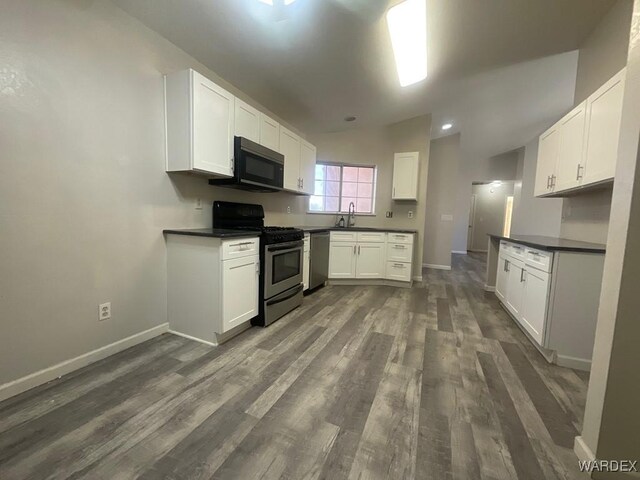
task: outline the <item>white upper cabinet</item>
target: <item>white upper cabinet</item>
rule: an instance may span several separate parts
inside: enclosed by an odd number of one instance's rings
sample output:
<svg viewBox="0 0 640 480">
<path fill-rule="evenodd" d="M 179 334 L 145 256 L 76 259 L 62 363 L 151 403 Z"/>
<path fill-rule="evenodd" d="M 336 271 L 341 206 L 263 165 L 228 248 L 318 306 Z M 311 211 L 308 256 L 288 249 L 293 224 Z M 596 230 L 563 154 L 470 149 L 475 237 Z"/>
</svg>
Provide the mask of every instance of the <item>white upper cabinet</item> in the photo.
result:
<svg viewBox="0 0 640 480">
<path fill-rule="evenodd" d="M 575 108 L 555 125 L 540 137 L 535 189 L 535 196 L 555 195 L 611 180 L 615 177 L 626 71 L 626 67 L 601 87 L 584 102 Z"/>
<path fill-rule="evenodd" d="M 396 153 L 394 157 L 393 182 L 392 200 L 410 200 L 417 201 L 418 195 L 419 152 L 409 152 L 407 153 Z"/>
<path fill-rule="evenodd" d="M 239 99 L 235 97 L 235 136 L 243 137 L 260 144 L 260 129 L 261 113 L 256 109 Z"/>
<path fill-rule="evenodd" d="M 584 146 L 586 115 L 586 100 L 573 110 L 560 121 L 559 128 L 559 135 L 560 141 L 557 168 L 557 178 L 554 186 L 556 191 L 564 190 L 577 187 L 581 184 L 585 166 L 584 161 Z"/>
<path fill-rule="evenodd" d="M 626 73 L 625 68 L 589 97 L 587 113 L 587 143 L 585 159 L 586 166 L 583 183 L 596 183 L 611 179 L 615 176 L 621 121 L 622 106 Z"/>
<path fill-rule="evenodd" d="M 260 114 L 260 144 L 275 151 L 280 151 L 280 124 L 276 121 L 264 114 Z"/>
<path fill-rule="evenodd" d="M 285 159 L 284 178 L 284 189 L 295 191 L 300 191 L 300 171 L 301 149 L 301 140 L 299 136 L 282 126 L 280 128 L 280 153 L 284 155 Z"/>
<path fill-rule="evenodd" d="M 558 156 L 560 143 L 558 126 L 557 125 L 546 131 L 540 138 L 537 163 L 536 179 L 534 191 L 536 196 L 546 195 L 553 192 L 553 183 L 555 180 L 555 174 L 558 160 Z"/>
<path fill-rule="evenodd" d="M 317 148 L 304 140 L 301 140 L 301 149 L 299 173 L 300 179 L 300 191 L 305 194 L 312 195 L 314 192 L 316 157 L 317 159 Z"/>
<path fill-rule="evenodd" d="M 167 135 L 167 171 L 190 171 L 217 176 L 231 176 L 233 171 L 234 103 L 234 96 L 227 91 L 193 70 L 189 69 L 165 76 L 165 83 Z"/>
</svg>

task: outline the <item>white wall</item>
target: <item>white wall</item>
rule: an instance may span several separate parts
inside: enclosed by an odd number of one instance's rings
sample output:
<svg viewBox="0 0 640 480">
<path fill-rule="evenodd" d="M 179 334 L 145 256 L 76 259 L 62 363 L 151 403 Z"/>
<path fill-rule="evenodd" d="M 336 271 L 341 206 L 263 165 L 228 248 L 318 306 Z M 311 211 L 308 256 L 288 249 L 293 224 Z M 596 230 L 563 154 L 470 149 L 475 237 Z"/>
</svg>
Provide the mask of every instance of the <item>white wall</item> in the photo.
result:
<svg viewBox="0 0 640 480">
<path fill-rule="evenodd" d="M 427 179 L 430 157 L 429 146 L 430 142 L 431 116 L 425 115 L 384 127 L 357 128 L 340 132 L 314 135 L 310 136 L 310 141 L 318 148 L 318 161 L 326 161 L 377 166 L 377 178 L 375 208 L 375 216 L 356 216 L 356 225 L 369 227 L 392 228 L 407 228 L 417 230 L 414 276 L 420 276 L 423 256 L 423 248 L 425 209 L 425 199 L 427 195 Z M 420 160 L 418 202 L 396 201 L 391 200 L 393 171 L 393 153 L 418 151 Z M 320 226 L 335 224 L 335 215 L 317 214 L 309 214 L 306 219 L 307 225 Z M 385 211 L 393 211 L 393 218 L 385 218 Z M 413 218 L 408 218 L 408 211 L 413 211 Z"/>
<path fill-rule="evenodd" d="M 453 219 L 456 195 L 456 191 L 450 186 L 455 184 L 457 178 L 460 159 L 460 134 L 455 134 L 431 141 L 426 199 L 423 266 L 451 267 L 451 249 L 453 234 Z"/>
<path fill-rule="evenodd" d="M 491 184 L 473 185 L 472 190 L 472 195 L 475 195 L 475 209 L 474 222 L 472 232 L 471 250 L 474 251 L 486 252 L 488 248 L 488 234 L 503 234 L 507 196 L 513 196 L 514 190 L 514 181 Z"/>
<path fill-rule="evenodd" d="M 518 151 L 518 172 L 514 192 L 514 205 L 511 230 L 512 234 L 531 235 L 538 235 L 554 237 L 560 237 L 560 229 L 562 213 L 563 199 L 534 198 L 534 190 L 538 149 L 538 140 L 537 137 Z"/>
<path fill-rule="evenodd" d="M 509 152 L 489 158 L 482 159 L 474 158 L 473 154 L 463 148 L 458 176 L 455 186 L 456 192 L 456 203 L 454 219 L 454 229 L 452 251 L 463 252 L 467 250 L 468 223 L 470 207 L 470 199 L 473 182 L 486 182 L 495 180 L 510 181 L 516 180 L 518 160 L 518 150 Z"/>
<path fill-rule="evenodd" d="M 208 204 L 213 198 L 264 203 L 270 223 L 304 223 L 305 199 L 296 196 L 253 194 L 208 186 L 205 179 L 179 175 L 169 176 L 164 171 L 163 74 L 191 66 L 216 80 L 216 76 L 180 50 L 108 2 L 48 0 L 3 0 L 0 22 L 0 206 L 0 385 L 166 322 L 166 256 L 162 229 L 210 226 L 212 209 L 195 210 L 195 198 L 202 197 Z M 112 301 L 112 320 L 98 323 L 98 303 Z M 295 213 L 285 215 L 287 204 Z"/>
</svg>

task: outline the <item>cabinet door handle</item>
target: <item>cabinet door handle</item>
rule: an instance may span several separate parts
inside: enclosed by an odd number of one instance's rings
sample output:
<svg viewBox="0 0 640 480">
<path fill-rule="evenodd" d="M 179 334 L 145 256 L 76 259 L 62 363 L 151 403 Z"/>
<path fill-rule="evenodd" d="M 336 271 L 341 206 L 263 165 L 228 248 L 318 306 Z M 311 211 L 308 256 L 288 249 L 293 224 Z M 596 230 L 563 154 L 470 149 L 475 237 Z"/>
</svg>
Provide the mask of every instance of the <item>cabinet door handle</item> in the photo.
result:
<svg viewBox="0 0 640 480">
<path fill-rule="evenodd" d="M 301 178 L 301 187 L 303 190 L 304 186 L 304 178 Z"/>
<path fill-rule="evenodd" d="M 578 164 L 577 169 L 576 181 L 577 180 L 581 180 L 583 177 L 583 173 L 582 175 L 581 171 L 584 167 L 580 164 Z"/>
<path fill-rule="evenodd" d="M 556 177 L 557 176 L 553 175 L 551 177 L 551 187 L 552 189 L 555 188 L 556 184 Z"/>
<path fill-rule="evenodd" d="M 230 169 L 233 174 L 234 171 L 234 160 L 233 156 L 230 160 Z"/>
<path fill-rule="evenodd" d="M 396 189 L 394 186 L 393 191 L 393 197 L 395 197 L 396 193 Z"/>
<path fill-rule="evenodd" d="M 505 271 L 508 272 L 510 271 L 509 264 L 511 263 L 507 260 L 505 260 Z"/>
<path fill-rule="evenodd" d="M 362 247 L 358 246 L 358 255 L 360 255 L 361 248 Z"/>
<path fill-rule="evenodd" d="M 353 246 L 353 252 L 355 256 L 356 253 L 356 245 Z"/>
<path fill-rule="evenodd" d="M 524 277 L 525 271 L 523 268 L 521 271 L 520 282 L 524 282 Z"/>
</svg>

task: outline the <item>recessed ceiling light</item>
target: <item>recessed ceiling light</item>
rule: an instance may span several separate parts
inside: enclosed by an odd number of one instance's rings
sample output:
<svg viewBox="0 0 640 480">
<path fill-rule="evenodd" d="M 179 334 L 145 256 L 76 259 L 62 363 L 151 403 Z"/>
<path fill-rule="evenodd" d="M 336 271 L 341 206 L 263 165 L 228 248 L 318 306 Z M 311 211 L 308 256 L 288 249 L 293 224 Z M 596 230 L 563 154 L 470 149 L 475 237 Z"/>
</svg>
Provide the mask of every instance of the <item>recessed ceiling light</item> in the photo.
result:
<svg viewBox="0 0 640 480">
<path fill-rule="evenodd" d="M 397 67 L 400 85 L 404 87 L 419 82 L 427 77 L 427 43 L 426 20 L 426 0 L 407 0 L 392 7 L 387 13 L 386 17 Z"/>
<path fill-rule="evenodd" d="M 447 130 L 451 129 L 453 125 L 450 123 L 445 123 L 447 124 L 443 124 L 441 128 L 443 129 L 441 130 Z"/>
<path fill-rule="evenodd" d="M 352 122 L 356 120 L 358 118 L 355 116 L 348 116 L 343 119 L 347 122 Z"/>
</svg>

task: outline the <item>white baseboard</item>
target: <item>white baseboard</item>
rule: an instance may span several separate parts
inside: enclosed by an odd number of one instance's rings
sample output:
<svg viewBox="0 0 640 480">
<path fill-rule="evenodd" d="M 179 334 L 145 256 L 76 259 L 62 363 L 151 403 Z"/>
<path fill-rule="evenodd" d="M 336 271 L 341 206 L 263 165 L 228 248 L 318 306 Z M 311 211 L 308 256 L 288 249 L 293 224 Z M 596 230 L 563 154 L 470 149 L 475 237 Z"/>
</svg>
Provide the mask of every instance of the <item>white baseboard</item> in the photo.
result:
<svg viewBox="0 0 640 480">
<path fill-rule="evenodd" d="M 218 344 L 213 342 L 206 341 L 202 339 L 185 334 L 174 330 L 168 329 L 168 333 L 185 338 L 189 340 L 195 341 L 206 345 L 214 347 L 218 346 Z"/>
<path fill-rule="evenodd" d="M 451 254 L 461 254 L 466 255 L 468 253 L 467 250 L 461 251 L 456 251 L 452 250 Z"/>
<path fill-rule="evenodd" d="M 451 266 L 446 265 L 428 264 L 423 264 L 423 268 L 437 269 L 440 270 L 451 270 Z"/>
<path fill-rule="evenodd" d="M 556 363 L 560 366 L 579 370 L 586 371 L 591 371 L 591 360 L 561 355 L 558 354 Z"/>
<path fill-rule="evenodd" d="M 413 276 L 413 280 L 419 282 L 423 280 L 423 279 L 422 275 L 415 275 L 417 276 Z"/>
<path fill-rule="evenodd" d="M 486 284 L 484 286 L 484 290 L 488 292 L 495 292 L 496 288 L 495 286 L 490 286 Z"/>
<path fill-rule="evenodd" d="M 472 252 L 470 253 L 488 253 L 488 250 L 483 250 L 475 249 L 471 250 L 471 249 L 464 253 Z"/>
<path fill-rule="evenodd" d="M 576 436 L 574 440 L 574 452 L 580 461 L 592 461 L 596 460 L 595 456 L 591 450 L 586 444 L 581 436 Z"/>
<path fill-rule="evenodd" d="M 19 394 L 33 388 L 112 355 L 162 334 L 168 332 L 169 327 L 168 322 L 160 325 L 89 352 L 28 375 L 19 379 L 0 385 L 0 401 Z"/>
</svg>

